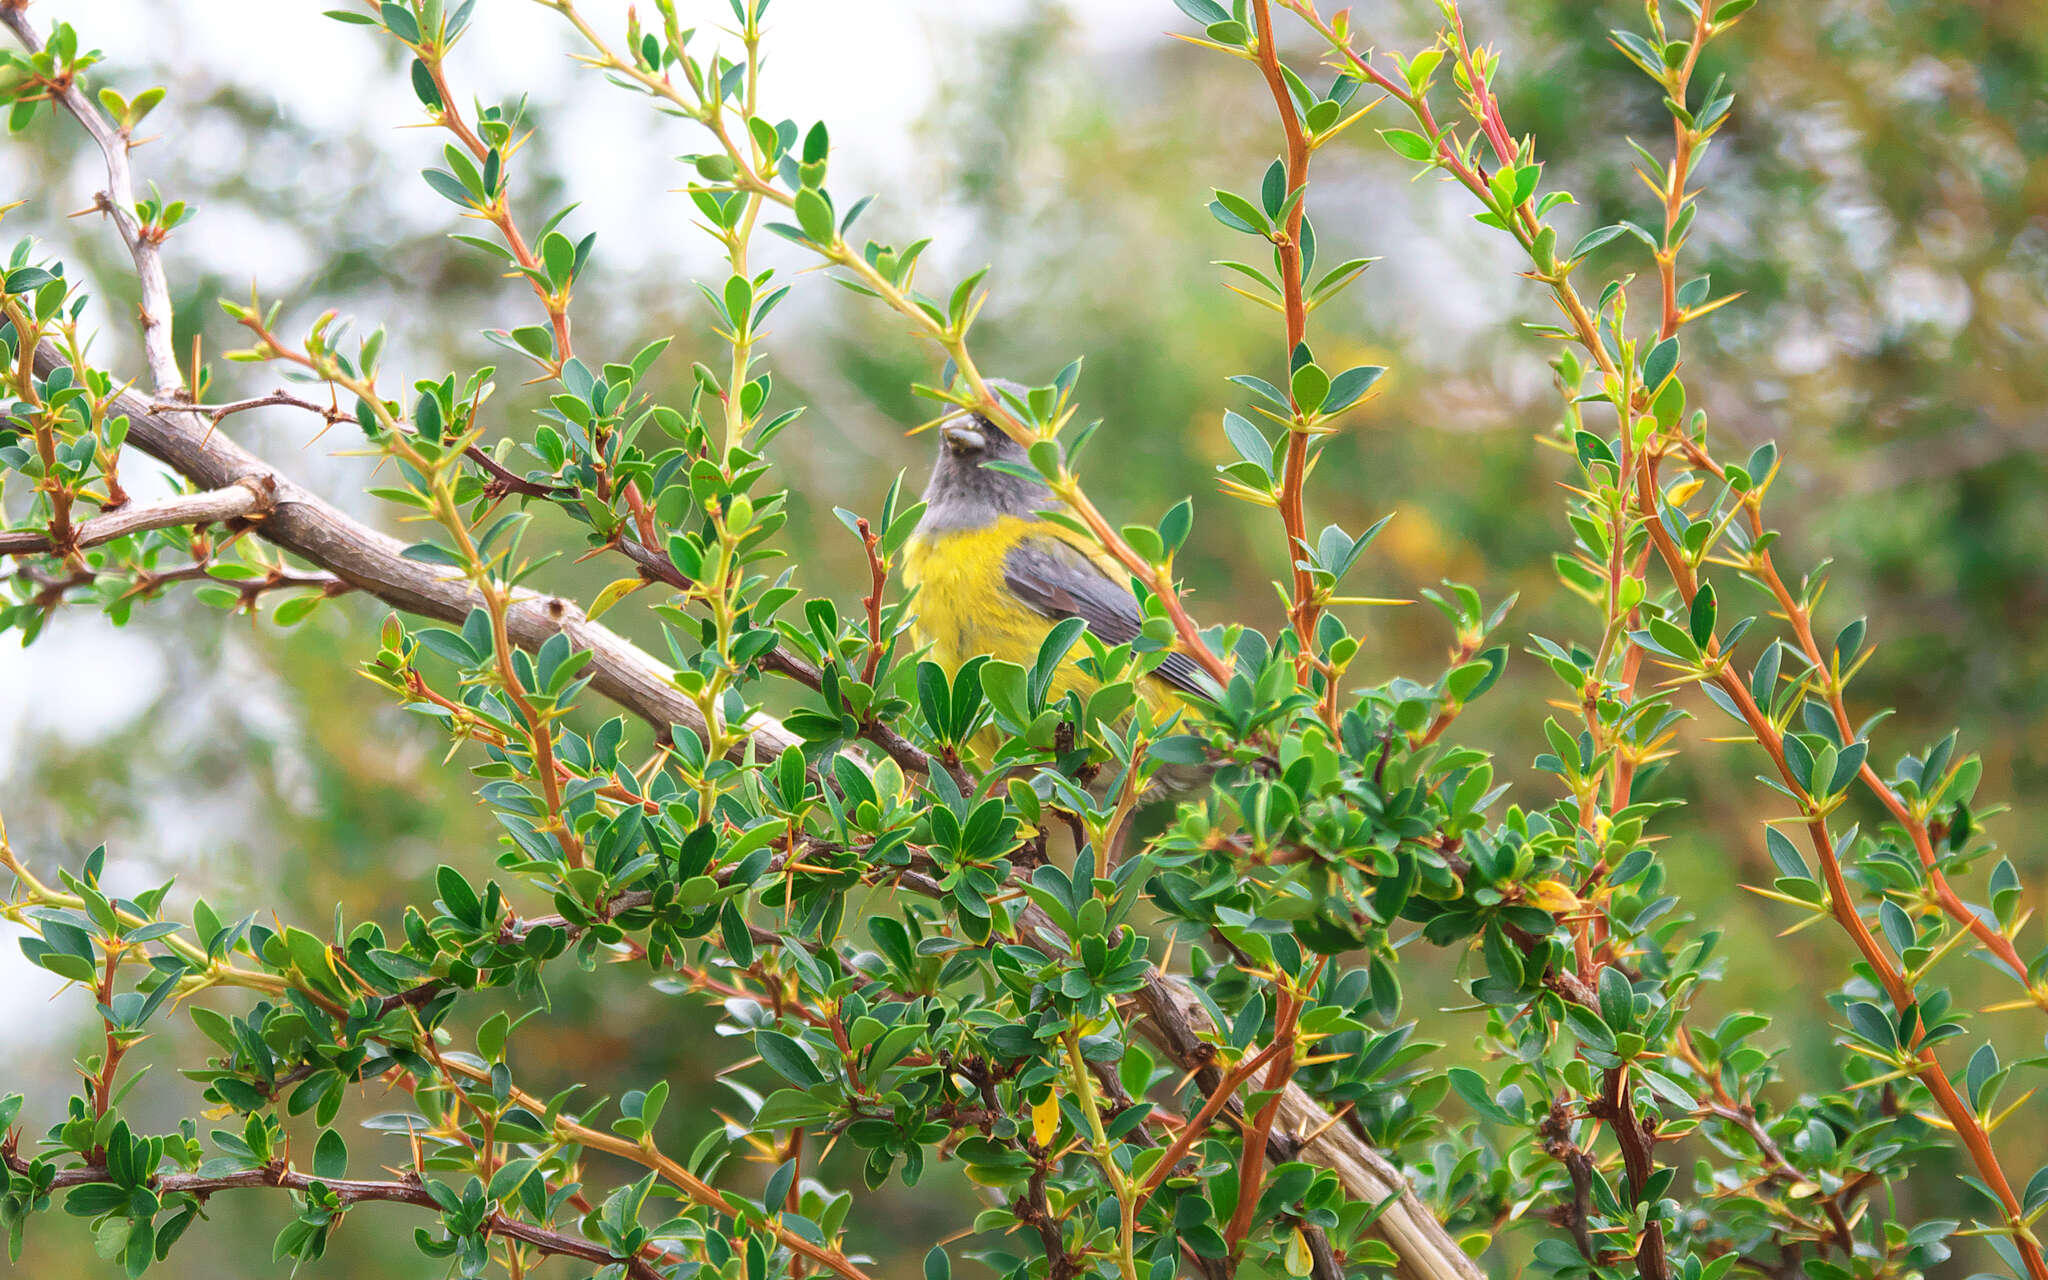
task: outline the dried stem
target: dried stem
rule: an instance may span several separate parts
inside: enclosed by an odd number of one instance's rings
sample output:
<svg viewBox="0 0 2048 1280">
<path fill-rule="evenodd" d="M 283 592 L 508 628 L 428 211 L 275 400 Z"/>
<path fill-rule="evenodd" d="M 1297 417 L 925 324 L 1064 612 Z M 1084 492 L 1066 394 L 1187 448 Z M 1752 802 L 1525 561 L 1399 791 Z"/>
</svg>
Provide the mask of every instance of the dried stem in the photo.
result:
<svg viewBox="0 0 2048 1280">
<path fill-rule="evenodd" d="M 259 516 L 268 509 L 273 496 L 264 490 L 260 478 L 253 477 L 213 490 L 146 503 L 131 503 L 78 523 L 72 530 L 68 543 L 60 546 L 53 531 L 13 530 L 0 531 L 0 556 L 63 555 L 101 545 L 132 534 L 185 525 L 202 526 Z"/>
</svg>

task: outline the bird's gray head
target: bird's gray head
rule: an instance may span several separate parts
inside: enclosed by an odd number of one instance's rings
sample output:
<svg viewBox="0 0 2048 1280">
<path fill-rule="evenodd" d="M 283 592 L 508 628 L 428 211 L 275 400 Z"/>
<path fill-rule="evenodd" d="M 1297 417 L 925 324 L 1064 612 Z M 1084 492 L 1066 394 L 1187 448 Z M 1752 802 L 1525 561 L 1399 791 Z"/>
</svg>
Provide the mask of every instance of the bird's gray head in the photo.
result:
<svg viewBox="0 0 2048 1280">
<path fill-rule="evenodd" d="M 998 426 L 980 414 L 963 412 L 945 420 L 938 429 L 938 454 L 924 496 L 927 507 L 918 527 L 925 533 L 983 528 L 1005 515 L 1029 518 L 1037 511 L 1054 505 L 1050 491 L 1039 481 L 985 466 L 992 461 L 1028 468 L 1027 453 Z M 991 378 L 987 383 L 1021 396 L 1025 389 L 1014 383 Z"/>
</svg>

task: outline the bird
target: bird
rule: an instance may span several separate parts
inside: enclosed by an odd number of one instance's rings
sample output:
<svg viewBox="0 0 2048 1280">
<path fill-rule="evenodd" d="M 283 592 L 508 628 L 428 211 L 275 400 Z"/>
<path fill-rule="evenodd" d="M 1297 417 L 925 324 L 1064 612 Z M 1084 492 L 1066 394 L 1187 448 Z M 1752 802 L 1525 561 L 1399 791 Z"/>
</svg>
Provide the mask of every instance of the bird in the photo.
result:
<svg viewBox="0 0 2048 1280">
<path fill-rule="evenodd" d="M 1010 464 L 1029 473 L 1027 451 L 984 414 L 971 410 L 946 418 L 938 429 L 937 457 L 924 495 L 925 509 L 904 549 L 903 578 L 917 592 L 913 637 L 949 675 L 979 654 L 1031 668 L 1050 629 L 1067 618 L 1079 618 L 1104 645 L 1125 645 L 1138 637 L 1144 618 L 1120 565 L 1038 512 L 1064 508 L 1046 485 L 1033 477 L 989 464 Z M 1214 696 L 1194 662 L 1181 652 L 1172 652 L 1138 681 L 1140 693 L 1161 719 L 1184 707 L 1184 695 Z M 1055 701 L 1074 689 L 1085 701 L 1101 684 L 1080 667 L 1076 647 L 1061 664 L 1048 695 Z M 993 377 L 984 381 L 1022 396 L 1025 388 Z"/>
</svg>

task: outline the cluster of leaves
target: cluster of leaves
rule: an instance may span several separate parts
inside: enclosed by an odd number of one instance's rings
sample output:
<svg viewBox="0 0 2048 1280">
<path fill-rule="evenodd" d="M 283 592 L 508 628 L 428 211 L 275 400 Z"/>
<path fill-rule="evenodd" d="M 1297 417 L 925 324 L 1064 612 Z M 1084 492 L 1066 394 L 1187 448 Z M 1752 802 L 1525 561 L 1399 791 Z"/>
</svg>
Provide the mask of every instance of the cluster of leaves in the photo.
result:
<svg viewBox="0 0 2048 1280">
<path fill-rule="evenodd" d="M 689 196 L 730 270 L 702 290 L 726 368 L 695 364 L 679 398 L 664 398 L 660 340 L 613 360 L 574 351 L 568 309 L 596 246 L 556 213 L 529 239 L 511 211 L 521 109 L 460 106 L 446 67 L 472 6 L 389 0 L 333 15 L 404 48 L 425 117 L 451 137 L 426 185 L 496 234 L 459 237 L 527 282 L 543 321 L 491 335 L 536 372 L 545 400 L 500 416 L 493 368 L 380 385 L 386 343 L 325 315 L 291 341 L 259 300 L 225 305 L 252 340 L 239 358 L 321 386 L 386 465 L 377 494 L 432 529 L 404 552 L 471 592 L 459 626 L 388 619 L 364 672 L 461 748 L 503 833 L 493 867 L 447 865 L 398 923 L 231 924 L 205 901 L 172 916 L 169 884 L 127 899 L 100 888 L 101 855 L 47 881 L 0 838 L 30 961 L 92 992 L 107 1034 L 60 1119 L 24 1146 L 18 1096 L 0 1103 L 0 1213 L 18 1257 L 27 1218 L 60 1202 L 132 1276 L 164 1257 L 212 1193 L 283 1187 L 295 1206 L 275 1255 L 314 1260 L 353 1204 L 388 1199 L 433 1216 L 416 1243 L 466 1277 L 559 1254 L 630 1276 L 866 1274 L 847 1237 L 857 1191 L 820 1180 L 817 1148 L 851 1149 L 868 1188 L 956 1166 L 989 1200 L 954 1249 L 1012 1277 L 1377 1273 L 1405 1262 L 1388 1208 L 1320 1149 L 1371 1146 L 1406 1175 L 1441 1234 L 1476 1254 L 1511 1233 L 1544 1274 L 1719 1280 L 1739 1265 L 1833 1277 L 1913 1275 L 1943 1259 L 1958 1222 L 1919 1222 L 1884 1192 L 1959 1139 L 1985 1201 L 1981 1231 L 2015 1272 L 2040 1274 L 2029 1222 L 2048 1205 L 2048 1170 L 2014 1187 L 1988 1141 L 2011 1064 L 1980 1044 L 1955 1088 L 1934 1047 L 1974 1034 L 1931 970 L 1959 947 L 1978 949 L 2045 1007 L 2044 959 L 2018 959 L 2019 877 L 1984 840 L 1974 764 L 1947 740 L 1879 775 L 1842 699 L 1867 643 L 1860 621 L 1815 642 L 1819 580 L 1785 586 L 1762 512 L 1777 452 L 1717 463 L 1702 412 L 1687 414 L 1677 330 L 1726 302 L 1674 272 L 1695 207 L 1692 174 L 1731 101 L 1689 86 L 1698 51 L 1747 5 L 1679 1 L 1692 35 L 1618 33 L 1617 45 L 1666 90 L 1677 157 L 1648 157 L 1665 224 L 1596 229 L 1562 257 L 1533 144 L 1509 134 L 1454 3 L 1431 49 L 1377 60 L 1305 0 L 1281 4 L 1328 41 L 1336 77 L 1322 94 L 1278 57 L 1267 0 L 1178 0 L 1209 46 L 1264 71 L 1289 145 L 1249 198 L 1216 190 L 1217 220 L 1272 247 L 1272 268 L 1227 263 L 1288 326 L 1272 370 L 1233 377 L 1273 430 L 1230 412 L 1222 490 L 1281 516 L 1288 626 L 1196 628 L 1178 602 L 1172 560 L 1195 534 L 1193 503 L 1115 530 L 1088 501 L 1075 470 L 1094 425 L 1069 431 L 1080 365 L 1019 391 L 983 378 L 967 349 L 981 277 L 931 298 L 914 281 L 922 248 L 847 241 L 866 199 L 841 210 L 826 189 L 831 135 L 759 110 L 763 0 L 733 0 L 737 54 L 683 28 L 668 0 L 614 52 L 568 0 L 549 0 L 610 78 L 702 131 Z M 1463 184 L 1560 303 L 1561 448 L 1577 471 L 1559 577 L 1598 614 L 1591 641 L 1531 637 L 1530 652 L 1566 686 L 1533 760 L 1556 794 L 1505 808 L 1494 762 L 1450 731 L 1505 669 L 1505 612 L 1462 585 L 1430 593 L 1454 632 L 1444 672 L 1357 688 L 1344 675 L 1363 649 L 1340 590 L 1379 530 L 1307 532 L 1301 482 L 1381 369 L 1325 370 L 1308 345 L 1308 316 L 1366 269 L 1362 258 L 1316 274 L 1308 160 L 1381 102 L 1415 117 L 1382 135 L 1393 152 Z M 888 599 L 887 576 L 923 511 L 892 485 L 874 521 L 843 512 L 873 571 L 858 614 L 803 583 L 767 448 L 795 424 L 756 348 L 787 288 L 749 252 L 763 225 L 902 318 L 946 360 L 934 397 L 1016 433 L 1063 526 L 1121 563 L 1145 616 L 1136 636 L 1114 645 L 1073 619 L 1050 628 L 1032 664 L 978 658 L 948 672 L 917 650 L 914 599 Z M 83 547 L 77 510 L 122 508 L 116 380 L 84 358 L 77 287 L 24 243 L 5 274 L 0 474 L 20 486 L 21 598 L 0 620 L 30 640 L 70 588 L 90 586 L 115 620 L 172 576 L 219 579 L 244 608 L 272 587 L 310 587 L 276 610 L 287 626 L 335 589 L 276 558 L 216 563 L 224 535 L 156 530 Z M 1647 794 L 1672 753 L 1692 686 L 1770 758 L 1777 901 L 1839 925 L 1862 957 L 1836 995 L 1845 1049 L 1836 1080 L 1787 1082 L 1758 1014 L 1703 1015 L 1719 939 L 1682 910 L 1656 848 L 1675 802 Z M 519 1038 L 542 1033 L 552 974 L 624 958 L 664 990 L 717 1003 L 723 1032 L 754 1055 L 730 1076 L 742 1104 L 728 1125 L 672 1113 L 665 1081 L 590 1082 L 541 1098 L 520 1083 Z M 594 596 L 592 614 L 653 589 L 670 692 L 696 721 L 646 726 L 599 708 L 594 655 L 567 632 L 516 644 L 534 529 L 552 517 L 628 571 Z M 124 1107 L 124 1059 L 176 1009 L 212 1046 L 186 1073 L 228 1127 L 148 1135 Z M 1456 956 L 1485 1070 L 1453 1064 L 1405 1013 L 1405 948 Z M 399 1096 L 368 1128 L 407 1140 L 402 1178 L 351 1180 L 342 1099 L 365 1084 Z M 1630 233 L 1657 266 L 1658 322 L 1630 327 L 1626 279 L 1585 303 L 1570 277 Z M 17 126 L 95 60 L 63 27 L 4 82 Z M 1710 573 L 1754 582 L 1784 625 L 1737 669 L 1736 647 L 1774 624 L 1724 620 Z M 1210 694 L 1163 706 L 1148 674 L 1175 645 L 1217 676 Z M 1829 825 L 1858 786 L 1895 819 L 1872 837 Z M 636 1181 L 594 1186 L 587 1155 L 641 1165 Z M 787 681 L 799 709 L 766 729 L 762 691 Z M 158 241 L 184 212 L 154 196 L 137 220 Z M 1965 903 L 1948 882 L 1985 864 L 1988 907 Z M 1444 127 L 1429 100 L 1447 71 L 1463 117 Z M 100 96 L 125 131 L 155 99 Z M 481 1014 L 500 989 L 530 1012 Z"/>
</svg>

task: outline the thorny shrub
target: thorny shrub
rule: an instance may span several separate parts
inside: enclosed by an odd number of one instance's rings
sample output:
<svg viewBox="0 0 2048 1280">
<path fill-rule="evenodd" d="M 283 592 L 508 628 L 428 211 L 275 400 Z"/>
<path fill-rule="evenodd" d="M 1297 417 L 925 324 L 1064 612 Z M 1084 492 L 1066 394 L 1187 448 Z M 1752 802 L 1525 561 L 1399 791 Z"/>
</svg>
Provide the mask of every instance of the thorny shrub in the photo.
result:
<svg viewBox="0 0 2048 1280">
<path fill-rule="evenodd" d="M 57 1124 L 25 1136 L 7 1096 L 0 1217 L 18 1259 L 30 1219 L 53 1207 L 89 1223 L 101 1257 L 135 1277 L 168 1255 L 217 1193 L 267 1187 L 291 1202 L 276 1258 L 314 1260 L 355 1204 L 417 1205 L 419 1249 L 465 1276 L 560 1255 L 606 1276 L 867 1275 L 843 1241 L 861 1189 L 963 1169 L 986 1206 L 925 1258 L 929 1280 L 967 1258 L 1004 1276 L 1477 1275 L 1473 1258 L 1519 1259 L 1555 1276 L 1912 1276 L 1944 1260 L 1959 1229 L 1985 1235 L 2011 1273 L 2048 1280 L 2032 1224 L 2048 1204 L 2048 1171 L 1992 1140 L 2010 1073 L 1937 972 L 1973 952 L 2012 978 L 2011 1010 L 2048 1011 L 2047 958 L 2018 950 L 2021 884 L 1980 828 L 1979 766 L 1954 740 L 1879 748 L 1848 694 L 1869 642 L 1863 622 L 1821 623 L 1822 579 L 1776 563 L 1769 505 L 1779 450 L 1727 456 L 1684 384 L 1683 331 L 1729 301 L 1680 265 L 1699 197 L 1691 178 L 1735 101 L 1694 67 L 1750 0 L 1653 0 L 1615 49 L 1664 93 L 1669 145 L 1637 148 L 1652 199 L 1639 216 L 1564 242 L 1553 219 L 1570 202 L 1490 91 L 1499 62 L 1446 0 L 1436 41 L 1412 54 L 1374 49 L 1310 0 L 1179 0 L 1184 37 L 1263 81 L 1282 146 L 1272 166 L 1210 209 L 1250 249 L 1232 288 L 1273 315 L 1272 366 L 1236 376 L 1221 492 L 1271 510 L 1285 626 L 1200 625 L 1176 593 L 1175 556 L 1197 532 L 1192 504 L 1119 528 L 1083 492 L 1078 363 L 1022 395 L 991 384 L 971 354 L 980 276 L 924 291 L 919 251 L 862 239 L 864 199 L 831 187 L 828 125 L 778 118 L 761 74 L 763 0 L 733 0 L 730 28 L 685 28 L 669 0 L 610 34 L 553 0 L 597 80 L 638 96 L 685 138 L 689 209 L 730 265 L 700 289 L 725 356 L 671 403 L 642 390 L 666 343 L 598 353 L 571 344 L 570 305 L 594 248 L 569 209 L 527 228 L 511 212 L 527 125 L 517 104 L 467 107 L 449 63 L 475 1 L 385 0 L 333 12 L 350 37 L 402 45 L 421 112 L 445 143 L 424 175 L 466 245 L 532 286 L 533 323 L 491 334 L 507 364 L 396 383 L 382 338 L 329 315 L 290 337 L 263 300 L 225 301 L 255 362 L 306 388 L 189 409 L 157 248 L 189 210 L 133 188 L 127 151 L 161 89 L 122 96 L 74 28 L 0 10 L 21 43 L 0 78 L 12 131 L 85 124 L 107 153 L 106 213 L 140 271 L 153 406 L 89 358 L 76 279 L 23 240 L 4 268 L 5 627 L 30 642 L 56 610 L 96 603 L 115 624 L 168 589 L 287 626 L 366 594 L 393 606 L 362 670 L 449 736 L 504 830 L 494 865 L 457 857 L 399 920 L 294 927 L 201 899 L 169 916 L 170 885 L 122 898 L 101 889 L 102 852 L 60 866 L 0 843 L 28 958 L 92 999 L 105 1030 Z M 1446 669 L 1355 689 L 1361 604 L 1344 586 L 1377 530 L 1310 529 L 1303 488 L 1319 449 L 1383 371 L 1320 364 L 1310 323 L 1368 264 L 1318 258 L 1313 160 L 1373 135 L 1420 171 L 1459 185 L 1556 306 L 1557 443 L 1576 468 L 1558 574 L 1588 608 L 1579 635 L 1507 637 L 1504 605 L 1460 584 L 1429 592 L 1452 633 Z M 923 662 L 888 574 L 922 508 L 897 488 L 849 526 L 874 582 L 854 617 L 809 591 L 773 459 L 806 425 L 775 388 L 763 326 L 792 285 L 754 259 L 767 232 L 930 344 L 935 417 L 971 407 L 1019 439 L 1067 525 L 1123 565 L 1147 621 L 1129 644 L 1054 626 L 1033 664 Z M 1668 891 L 1657 842 L 1687 820 L 1654 786 L 1691 714 L 1750 745 L 1781 912 L 1843 934 L 1835 1079 L 1785 1079 L 1766 1016 L 1716 1002 L 1716 935 Z M 667 1117 L 665 1081 L 598 1080 L 543 1098 L 520 1082 L 520 1041 L 545 1034 L 550 972 L 628 958 L 603 972 L 717 1002 L 746 1105 L 730 1120 Z M 295 403 L 381 457 L 377 495 L 428 531 L 400 553 L 223 444 L 234 412 Z M 1517 646 L 1558 678 L 1557 713 L 1528 734 L 1549 792 L 1506 803 L 1487 755 L 1457 741 L 1459 712 L 1493 686 Z M 619 569 L 587 606 L 657 614 L 667 652 L 640 654 L 569 604 L 527 592 L 534 521 L 567 529 Z M 1403 991 L 1403 948 L 1456 952 L 1487 1050 L 1483 1071 L 1446 1063 Z M 154 1133 L 123 1111 L 139 1045 L 174 1015 L 205 1033 L 190 1120 Z M 1898 1189 L 1945 1147 L 1964 1156 L 1978 1222 L 1914 1221 Z M 366 1180 L 368 1139 L 336 1126 L 346 1093 L 382 1088 L 402 1175 Z M 1169 650 L 1195 659 L 1211 692 L 1168 717 L 1133 692 Z M 121 462 L 138 448 L 186 475 L 194 492 L 151 504 L 127 498 Z M 503 376 L 545 382 L 549 406 L 521 422 L 493 413 Z M 1207 781 L 1141 823 L 1160 769 L 1198 765 Z M 1103 682 L 1089 698 L 1049 693 L 1070 654 Z M 1321 42 L 1316 66 L 1281 59 L 1278 23 Z M 508 988 L 530 1013 L 468 1016 L 485 988 Z M 1837 812 L 1857 792 L 1888 815 L 1860 831 Z"/>
</svg>

